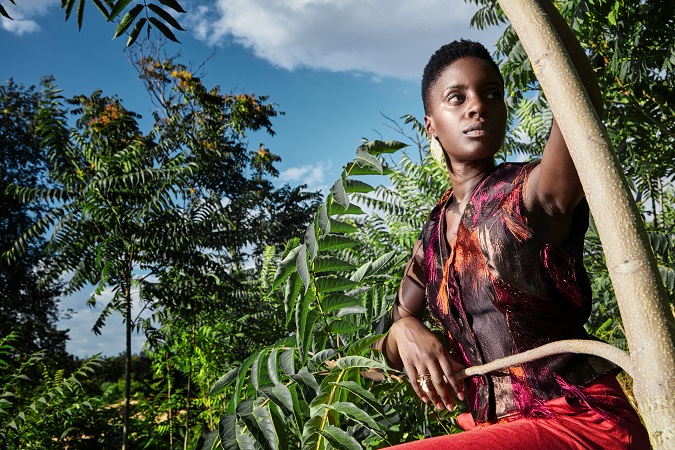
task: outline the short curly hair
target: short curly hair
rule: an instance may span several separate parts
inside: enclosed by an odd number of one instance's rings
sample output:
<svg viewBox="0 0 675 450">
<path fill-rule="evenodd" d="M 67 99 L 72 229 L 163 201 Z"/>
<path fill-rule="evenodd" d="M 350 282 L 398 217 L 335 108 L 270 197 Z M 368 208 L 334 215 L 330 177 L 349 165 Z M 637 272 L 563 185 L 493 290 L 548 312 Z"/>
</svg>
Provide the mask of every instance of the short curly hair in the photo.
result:
<svg viewBox="0 0 675 450">
<path fill-rule="evenodd" d="M 504 80 L 499 68 L 486 48 L 481 43 L 469 40 L 461 39 L 449 43 L 442 46 L 432 55 L 424 69 L 422 81 L 422 97 L 425 113 L 429 112 L 429 93 L 432 87 L 439 78 L 445 68 L 457 60 L 466 57 L 473 57 L 484 61 L 494 68 L 499 75 L 502 86 L 504 85 Z"/>
</svg>

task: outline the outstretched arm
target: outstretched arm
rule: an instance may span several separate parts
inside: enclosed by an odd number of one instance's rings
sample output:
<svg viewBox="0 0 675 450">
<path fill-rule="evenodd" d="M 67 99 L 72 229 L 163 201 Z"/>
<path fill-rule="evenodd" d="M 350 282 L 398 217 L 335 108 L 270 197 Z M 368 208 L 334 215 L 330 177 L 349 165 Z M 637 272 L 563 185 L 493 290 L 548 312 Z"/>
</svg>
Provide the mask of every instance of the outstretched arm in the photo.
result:
<svg viewBox="0 0 675 450">
<path fill-rule="evenodd" d="M 543 153 L 541 163 L 531 174 L 526 187 L 524 200 L 526 209 L 535 223 L 550 226 L 550 217 L 562 221 L 562 230 L 552 230 L 555 235 L 565 234 L 565 217 L 570 218 L 573 210 L 583 196 L 583 190 L 563 136 L 554 117 L 550 134 Z M 601 115 L 602 107 L 602 99 L 597 80 L 585 52 L 569 27 L 551 0 L 539 0 L 542 7 L 548 15 L 568 54 L 597 112 Z M 555 238 L 548 239 L 544 236 L 547 241 L 555 241 Z"/>
</svg>

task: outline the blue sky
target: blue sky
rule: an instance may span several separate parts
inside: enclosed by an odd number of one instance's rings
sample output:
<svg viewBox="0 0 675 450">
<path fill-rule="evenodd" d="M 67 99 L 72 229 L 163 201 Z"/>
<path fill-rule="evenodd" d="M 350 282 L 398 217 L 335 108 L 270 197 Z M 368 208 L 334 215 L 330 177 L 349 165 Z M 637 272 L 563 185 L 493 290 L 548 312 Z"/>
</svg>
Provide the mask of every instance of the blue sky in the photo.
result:
<svg viewBox="0 0 675 450">
<path fill-rule="evenodd" d="M 308 184 L 310 188 L 326 191 L 339 175 L 342 166 L 352 159 L 362 137 L 392 139 L 401 138 L 388 124 L 383 115 L 395 119 L 409 113 L 423 119 L 419 88 L 422 69 L 431 53 L 443 43 L 463 37 L 479 40 L 491 49 L 500 30 L 479 31 L 469 28 L 470 19 L 477 7 L 460 0 L 420 0 L 403 2 L 387 0 L 182 0 L 187 13 L 178 17 L 187 31 L 176 34 L 183 44 L 170 44 L 168 53 L 181 53 L 180 63 L 198 65 L 210 57 L 204 68 L 206 86 L 219 85 L 224 90 L 268 96 L 285 114 L 272 122 L 276 135 L 257 134 L 249 136 L 250 145 L 256 147 L 260 142 L 282 158 L 279 183 Z M 118 95 L 127 108 L 149 118 L 153 106 L 129 61 L 129 53 L 124 51 L 124 37 L 111 41 L 115 26 L 105 22 L 91 2 L 87 4 L 84 26 L 79 33 L 74 18 L 65 23 L 59 0 L 16 0 L 17 7 L 0 0 L 15 21 L 0 18 L 0 81 L 10 78 L 25 85 L 37 84 L 42 76 L 53 75 L 66 97 L 102 89 L 105 95 Z M 115 355 L 124 350 L 121 320 L 110 320 L 102 336 L 95 336 L 90 330 L 101 309 L 85 307 L 85 300 L 91 292 L 82 292 L 63 301 L 62 306 L 77 311 L 73 318 L 61 323 L 70 330 L 69 352 L 84 358 L 96 353 Z M 142 347 L 143 338 L 136 335 L 134 345 L 136 351 Z"/>
</svg>

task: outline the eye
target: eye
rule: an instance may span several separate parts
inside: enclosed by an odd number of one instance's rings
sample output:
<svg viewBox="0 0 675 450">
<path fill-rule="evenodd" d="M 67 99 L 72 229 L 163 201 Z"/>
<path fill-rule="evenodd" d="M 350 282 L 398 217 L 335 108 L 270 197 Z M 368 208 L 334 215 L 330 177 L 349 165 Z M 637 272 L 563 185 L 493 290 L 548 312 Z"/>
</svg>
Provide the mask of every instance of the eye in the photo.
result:
<svg viewBox="0 0 675 450">
<path fill-rule="evenodd" d="M 446 97 L 446 101 L 452 103 L 461 103 L 465 100 L 465 96 L 463 94 L 454 92 L 456 93 L 451 93 Z"/>
<path fill-rule="evenodd" d="M 503 95 L 500 89 L 494 89 L 487 92 L 487 98 L 492 99 L 497 99 L 502 97 Z"/>
</svg>

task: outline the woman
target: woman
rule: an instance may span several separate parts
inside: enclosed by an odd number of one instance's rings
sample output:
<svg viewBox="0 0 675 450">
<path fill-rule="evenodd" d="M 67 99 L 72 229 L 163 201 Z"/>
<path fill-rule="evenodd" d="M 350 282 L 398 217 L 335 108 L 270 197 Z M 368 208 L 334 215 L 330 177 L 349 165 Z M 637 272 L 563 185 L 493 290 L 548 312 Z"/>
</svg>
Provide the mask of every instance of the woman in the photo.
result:
<svg viewBox="0 0 675 450">
<path fill-rule="evenodd" d="M 452 374 L 466 365 L 479 365 L 560 339 L 588 339 L 583 326 L 590 313 L 590 284 L 582 262 L 583 238 L 588 225 L 588 210 L 579 178 L 555 119 L 540 163 L 495 165 L 494 156 L 503 143 L 507 124 L 502 76 L 484 46 L 471 41 L 456 41 L 437 50 L 425 68 L 422 84 L 426 131 L 445 159 L 452 187 L 433 210 L 412 253 L 393 310 L 394 323 L 380 348 L 393 367 L 404 368 L 417 395 L 440 409 L 453 407 L 453 396 L 466 401 L 472 414 L 460 415 L 459 424 L 469 432 L 400 445 L 401 449 L 637 449 L 650 448 L 647 434 L 614 377 L 616 366 L 595 357 L 565 353 L 468 380 L 467 389 Z M 542 0 L 598 112 L 603 104 L 597 82 L 583 50 L 552 3 Z M 448 332 L 451 349 L 446 349 L 438 338 L 422 323 L 427 313 Z"/>
</svg>

